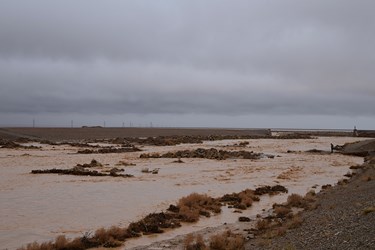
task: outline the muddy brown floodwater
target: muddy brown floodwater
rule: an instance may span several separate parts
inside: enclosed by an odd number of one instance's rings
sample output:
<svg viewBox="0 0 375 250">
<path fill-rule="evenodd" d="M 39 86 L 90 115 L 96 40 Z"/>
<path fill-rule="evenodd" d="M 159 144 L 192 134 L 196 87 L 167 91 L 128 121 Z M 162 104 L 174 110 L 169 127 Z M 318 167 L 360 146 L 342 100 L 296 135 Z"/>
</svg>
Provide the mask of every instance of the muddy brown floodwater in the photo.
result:
<svg viewBox="0 0 375 250">
<path fill-rule="evenodd" d="M 363 163 L 363 158 L 333 154 L 317 154 L 301 152 L 311 149 L 330 151 L 330 142 L 336 145 L 366 139 L 345 137 L 321 137 L 316 139 L 298 140 L 288 140 L 266 139 L 211 141 L 201 144 L 186 144 L 160 147 L 150 146 L 141 147 L 142 152 L 110 154 L 76 154 L 78 148 L 65 145 L 57 146 L 33 144 L 42 147 L 41 149 L 0 149 L 0 241 L 1 249 L 13 249 L 34 241 L 42 242 L 54 239 L 57 235 L 64 234 L 70 237 L 81 236 L 86 232 L 93 231 L 101 227 L 119 226 L 126 227 L 130 222 L 138 220 L 150 213 L 162 211 L 182 197 L 194 192 L 203 193 L 215 197 L 249 188 L 253 189 L 260 186 L 280 184 L 288 188 L 290 193 L 304 194 L 314 187 L 317 192 L 323 184 L 334 184 L 348 172 L 350 166 Z M 192 158 L 182 159 L 183 163 L 177 163 L 171 158 L 145 159 L 138 157 L 142 153 L 164 153 L 171 151 L 212 147 L 227 150 L 245 150 L 275 155 L 275 158 L 264 158 L 256 160 L 242 159 L 213 160 Z M 134 174 L 134 178 L 122 178 L 87 176 L 72 176 L 49 174 L 34 175 L 29 173 L 34 169 L 71 168 L 77 164 L 88 163 L 94 158 L 107 168 L 111 168 L 121 161 L 136 164 L 131 166 L 123 166 L 125 174 Z M 127 248 L 143 245 L 196 231 L 206 227 L 214 227 L 235 222 L 239 215 L 225 208 L 222 214 L 202 220 L 194 224 L 187 224 L 180 228 L 155 236 L 149 236 L 128 240 L 125 244 Z M 245 211 L 241 216 L 253 216 L 265 209 L 269 209 L 273 203 L 285 201 L 288 194 L 281 194 L 273 197 L 262 196 L 260 203 L 255 203 L 251 209 Z M 144 173 L 145 168 L 151 169 L 159 168 L 158 174 Z M 250 142 L 246 147 L 237 147 L 232 145 L 244 141 Z M 288 150 L 295 151 L 287 154 Z"/>
</svg>

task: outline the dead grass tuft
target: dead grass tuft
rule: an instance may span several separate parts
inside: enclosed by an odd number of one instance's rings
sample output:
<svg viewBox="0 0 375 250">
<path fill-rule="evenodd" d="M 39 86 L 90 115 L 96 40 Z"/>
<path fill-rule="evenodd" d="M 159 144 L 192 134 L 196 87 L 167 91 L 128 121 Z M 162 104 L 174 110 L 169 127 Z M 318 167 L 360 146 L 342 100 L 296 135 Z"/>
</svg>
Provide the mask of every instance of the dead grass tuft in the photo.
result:
<svg viewBox="0 0 375 250">
<path fill-rule="evenodd" d="M 303 221 L 302 217 L 298 214 L 294 216 L 293 217 L 292 219 L 287 221 L 286 225 L 288 229 L 296 228 L 300 226 L 303 222 Z"/>
<path fill-rule="evenodd" d="M 287 205 L 291 207 L 301 207 L 301 209 L 304 205 L 304 201 L 302 196 L 298 194 L 292 194 L 288 196 L 287 201 Z"/>
<path fill-rule="evenodd" d="M 271 224 L 271 221 L 267 219 L 261 219 L 257 221 L 256 225 L 256 229 L 260 231 L 263 231 L 269 228 L 270 228 Z"/>
<path fill-rule="evenodd" d="M 204 194 L 193 193 L 189 195 L 180 199 L 177 205 L 179 209 L 178 213 L 182 220 L 188 222 L 195 222 L 199 220 L 199 215 L 203 215 L 209 218 L 210 214 L 209 211 L 216 213 L 221 213 L 221 204 L 215 199 Z"/>
<path fill-rule="evenodd" d="M 184 244 L 184 249 L 187 250 L 208 250 L 208 248 L 204 242 L 202 235 L 199 234 L 195 236 L 192 234 L 188 234 L 185 239 Z"/>
<path fill-rule="evenodd" d="M 225 232 L 224 233 L 215 235 L 210 238 L 210 250 L 241 250 L 245 249 L 244 245 L 245 241 L 242 235 L 234 234 L 230 231 L 229 230 Z"/>
<path fill-rule="evenodd" d="M 368 207 L 363 210 L 363 214 L 365 214 L 365 215 L 370 213 L 375 212 L 375 206 L 370 206 L 372 207 Z"/>
<path fill-rule="evenodd" d="M 276 217 L 280 218 L 284 218 L 288 216 L 288 215 L 292 213 L 292 211 L 289 207 L 283 206 L 277 206 L 274 208 L 274 212 L 276 215 Z"/>
</svg>

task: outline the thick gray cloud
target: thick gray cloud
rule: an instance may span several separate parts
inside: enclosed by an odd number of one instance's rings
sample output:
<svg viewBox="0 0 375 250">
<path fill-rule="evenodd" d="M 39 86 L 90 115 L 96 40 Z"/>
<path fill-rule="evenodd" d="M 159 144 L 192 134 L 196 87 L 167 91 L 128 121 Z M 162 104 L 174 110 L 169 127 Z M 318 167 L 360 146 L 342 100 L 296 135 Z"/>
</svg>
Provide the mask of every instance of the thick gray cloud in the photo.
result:
<svg viewBox="0 0 375 250">
<path fill-rule="evenodd" d="M 40 115 L 47 119 L 54 120 L 56 115 L 76 114 L 83 120 L 102 115 L 116 117 L 127 114 L 135 116 L 162 117 L 200 117 L 200 126 L 206 124 L 201 120 L 205 115 L 225 118 L 264 115 L 275 118 L 273 126 L 284 126 L 279 117 L 321 117 L 336 116 L 352 123 L 356 122 L 356 117 L 366 117 L 364 127 L 372 128 L 375 120 L 375 90 L 373 65 L 375 65 L 375 18 L 373 14 L 375 2 L 370 0 L 354 1 L 333 0 L 325 1 L 274 0 L 242 1 L 200 1 L 196 0 L 176 1 L 97 1 L 93 0 L 81 1 L 32 1 L 2 0 L 0 6 L 0 118 L 18 121 L 21 114 L 26 117 Z M 190 120 L 184 124 L 191 125 Z"/>
</svg>

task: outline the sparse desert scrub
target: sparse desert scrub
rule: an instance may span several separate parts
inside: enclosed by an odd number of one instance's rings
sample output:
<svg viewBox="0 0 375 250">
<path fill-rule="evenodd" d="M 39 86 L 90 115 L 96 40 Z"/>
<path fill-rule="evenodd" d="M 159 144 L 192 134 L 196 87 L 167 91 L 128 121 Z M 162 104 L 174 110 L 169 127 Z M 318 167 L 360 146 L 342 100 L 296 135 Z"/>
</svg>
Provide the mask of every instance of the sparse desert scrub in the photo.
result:
<svg viewBox="0 0 375 250">
<path fill-rule="evenodd" d="M 295 207 L 299 208 L 310 209 L 314 208 L 313 203 L 314 202 L 316 201 L 315 192 L 313 191 L 309 191 L 304 197 L 300 195 L 296 194 L 290 194 L 292 195 L 288 196 L 286 206 L 291 207 Z"/>
<path fill-rule="evenodd" d="M 255 194 L 255 191 L 250 189 L 246 189 L 238 193 L 227 194 L 218 199 L 220 200 L 219 201 L 227 204 L 235 208 L 244 210 L 249 207 L 251 206 L 254 201 L 259 201 L 259 197 Z"/>
<path fill-rule="evenodd" d="M 210 238 L 209 249 L 212 250 L 239 250 L 244 249 L 245 240 L 242 235 L 234 234 L 230 231 L 229 230 L 225 232 L 224 233 L 215 235 Z"/>
<path fill-rule="evenodd" d="M 179 209 L 178 215 L 185 221 L 188 222 L 194 222 L 198 220 L 200 214 L 206 216 L 210 216 L 209 211 L 216 213 L 221 213 L 221 204 L 215 199 L 206 195 L 199 194 L 193 193 L 189 195 L 180 199 L 177 205 Z"/>
<path fill-rule="evenodd" d="M 302 196 L 298 194 L 292 194 L 288 196 L 287 201 L 287 205 L 291 207 L 296 207 L 303 208 L 305 206 L 305 202 Z"/>
<path fill-rule="evenodd" d="M 185 239 L 184 244 L 184 246 L 185 250 L 208 250 L 208 248 L 205 243 L 203 239 L 202 235 L 199 234 L 195 236 L 192 234 L 188 234 Z"/>
<path fill-rule="evenodd" d="M 295 228 L 299 226 L 303 223 L 303 219 L 302 218 L 299 214 L 295 214 L 293 217 L 286 222 L 286 227 L 289 229 Z"/>
<path fill-rule="evenodd" d="M 263 231 L 269 228 L 270 228 L 271 224 L 271 221 L 267 219 L 261 219 L 257 221 L 256 225 L 256 229 L 260 231 Z"/>
<path fill-rule="evenodd" d="M 276 217 L 281 218 L 285 218 L 292 213 L 292 212 L 291 208 L 290 208 L 286 206 L 281 206 L 279 205 L 274 207 L 274 211 L 273 212 L 275 213 Z"/>
</svg>

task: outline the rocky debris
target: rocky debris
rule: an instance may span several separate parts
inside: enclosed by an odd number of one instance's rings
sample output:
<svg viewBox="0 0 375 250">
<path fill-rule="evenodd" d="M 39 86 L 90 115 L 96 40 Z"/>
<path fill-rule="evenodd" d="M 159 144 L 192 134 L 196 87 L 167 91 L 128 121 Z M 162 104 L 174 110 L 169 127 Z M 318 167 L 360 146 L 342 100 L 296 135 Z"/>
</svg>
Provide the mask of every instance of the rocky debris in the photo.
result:
<svg viewBox="0 0 375 250">
<path fill-rule="evenodd" d="M 241 216 L 238 218 L 239 222 L 250 222 L 251 220 L 249 217 Z"/>
<path fill-rule="evenodd" d="M 108 176 L 108 174 L 102 173 L 99 172 L 95 170 L 91 171 L 86 169 L 82 167 L 77 166 L 70 169 L 56 169 L 56 168 L 44 170 L 32 170 L 31 173 L 34 174 L 59 174 L 70 175 L 89 176 Z"/>
<path fill-rule="evenodd" d="M 99 162 L 94 159 L 93 158 L 89 164 L 86 163 L 81 165 L 82 164 L 77 164 L 77 167 L 89 168 L 102 167 L 103 165 Z"/>
<path fill-rule="evenodd" d="M 245 147 L 250 144 L 249 143 L 248 141 L 244 141 L 242 142 L 236 143 L 232 145 L 228 145 L 228 146 L 241 147 Z"/>
<path fill-rule="evenodd" d="M 129 139 L 127 140 L 131 140 L 133 143 L 137 143 L 143 145 L 164 146 L 172 146 L 180 144 L 195 143 L 193 144 L 202 143 L 204 139 L 200 136 L 159 136 L 157 137 L 139 138 L 135 138 Z"/>
<path fill-rule="evenodd" d="M 122 171 L 123 173 L 124 169 L 113 168 L 109 170 L 109 173 L 106 173 L 100 172 L 96 170 L 90 170 L 87 168 L 99 168 L 103 165 L 94 159 L 88 164 L 78 164 L 74 167 L 69 169 L 55 169 L 57 168 L 42 170 L 32 170 L 31 173 L 34 174 L 58 174 L 69 175 L 90 176 L 102 176 L 123 177 L 133 177 L 133 175 L 127 174 L 117 174 Z"/>
<path fill-rule="evenodd" d="M 96 150 L 87 149 L 77 151 L 77 154 L 97 154 L 116 153 L 120 153 L 133 152 L 137 152 L 142 150 L 136 147 L 127 148 L 125 147 L 120 148 L 112 147 L 104 147 Z"/>
<path fill-rule="evenodd" d="M 219 201 L 223 203 L 228 205 L 229 208 L 232 208 L 244 210 L 249 207 L 251 206 L 254 201 L 260 201 L 259 197 L 255 194 L 253 190 L 247 189 L 238 193 L 226 194 L 220 198 L 219 197 Z"/>
<path fill-rule="evenodd" d="M 180 220 L 176 214 L 172 213 L 166 213 L 162 212 L 160 213 L 152 213 L 148 215 L 144 218 L 137 222 L 135 222 L 131 223 L 128 227 L 128 231 L 131 231 L 137 233 L 143 233 L 144 235 L 151 234 L 159 233 L 163 233 L 165 231 L 162 229 L 171 228 L 176 228 L 181 226 Z"/>
<path fill-rule="evenodd" d="M 136 164 L 135 163 L 131 163 L 123 161 L 119 161 L 116 165 L 117 166 L 136 166 Z"/>
<path fill-rule="evenodd" d="M 267 194 L 274 195 L 278 193 L 288 193 L 288 189 L 281 185 L 276 185 L 274 186 L 265 186 L 257 188 L 256 187 L 255 193 L 256 195 L 260 195 Z"/>
<path fill-rule="evenodd" d="M 144 168 L 140 171 L 143 173 L 147 173 L 158 174 L 158 173 L 160 169 L 161 168 L 156 168 L 152 170 L 151 170 L 148 168 Z"/>
<path fill-rule="evenodd" d="M 122 177 L 133 177 L 133 175 L 127 174 L 117 174 L 117 172 L 112 172 L 111 170 L 110 174 L 99 172 L 95 170 L 91 171 L 86 169 L 85 168 L 76 166 L 70 169 L 55 169 L 57 168 L 42 170 L 32 170 L 31 173 L 34 174 L 56 174 L 69 175 L 88 176 L 103 176 Z"/>
<path fill-rule="evenodd" d="M 255 153 L 252 151 L 234 151 L 218 150 L 214 148 L 207 149 L 199 148 L 195 150 L 186 150 L 174 152 L 169 152 L 161 155 L 157 153 L 150 154 L 146 153 L 140 155 L 140 158 L 202 158 L 220 160 L 224 160 L 229 158 L 244 159 L 259 159 L 264 157 L 273 158 L 273 155 L 267 155 L 260 153 Z"/>
<path fill-rule="evenodd" d="M 184 163 L 184 160 L 183 162 L 180 158 L 177 160 L 173 161 L 173 163 Z"/>
</svg>

